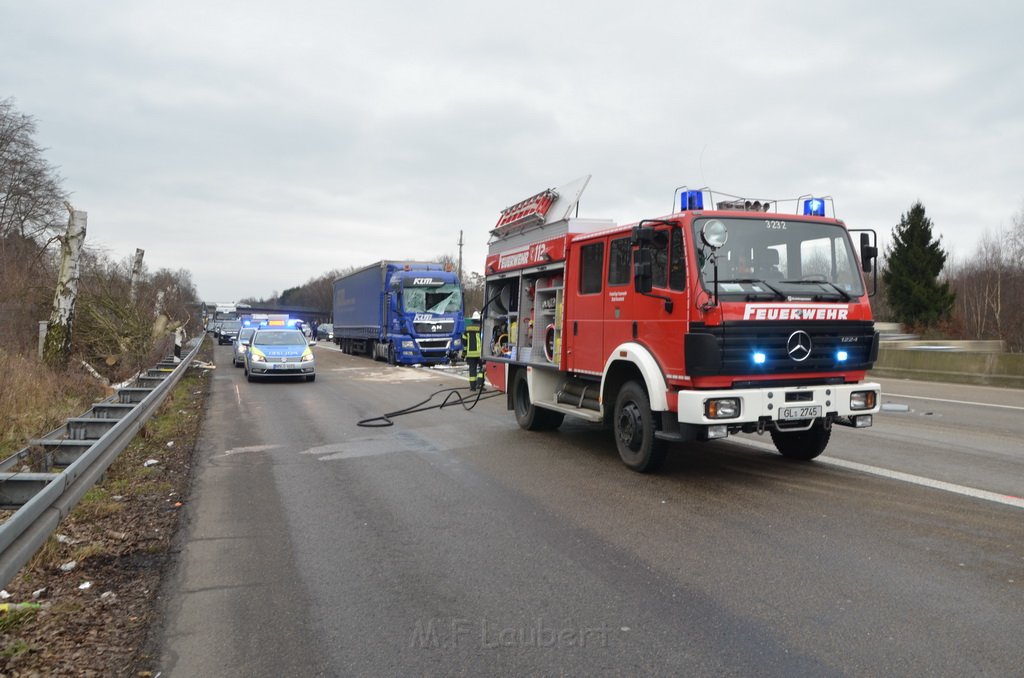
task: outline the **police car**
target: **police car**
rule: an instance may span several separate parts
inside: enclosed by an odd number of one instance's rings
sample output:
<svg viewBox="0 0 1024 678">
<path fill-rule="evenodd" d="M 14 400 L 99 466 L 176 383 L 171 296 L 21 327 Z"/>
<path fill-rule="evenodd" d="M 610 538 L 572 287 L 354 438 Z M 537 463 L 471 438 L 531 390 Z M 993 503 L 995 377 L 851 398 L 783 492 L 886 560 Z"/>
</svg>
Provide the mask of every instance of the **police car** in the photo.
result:
<svg viewBox="0 0 1024 678">
<path fill-rule="evenodd" d="M 245 356 L 245 374 L 249 382 L 262 378 L 302 377 L 307 381 L 315 381 L 315 362 L 313 352 L 301 330 L 291 327 L 260 327 L 254 332 Z"/>
<path fill-rule="evenodd" d="M 234 342 L 233 347 L 234 352 L 233 357 L 233 366 L 240 367 L 244 366 L 245 360 L 245 356 L 248 351 L 248 346 L 256 328 L 248 327 L 242 327 Z"/>
</svg>

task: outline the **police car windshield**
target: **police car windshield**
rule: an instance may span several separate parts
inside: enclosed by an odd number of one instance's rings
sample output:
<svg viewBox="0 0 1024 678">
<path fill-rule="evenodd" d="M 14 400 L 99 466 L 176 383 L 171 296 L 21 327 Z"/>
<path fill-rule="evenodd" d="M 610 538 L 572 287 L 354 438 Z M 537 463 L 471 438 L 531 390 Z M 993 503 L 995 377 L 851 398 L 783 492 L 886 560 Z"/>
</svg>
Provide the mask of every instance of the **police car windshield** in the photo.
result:
<svg viewBox="0 0 1024 678">
<path fill-rule="evenodd" d="M 711 217 L 724 223 L 728 230 L 728 242 L 717 252 L 719 294 L 751 294 L 752 281 L 762 281 L 774 291 L 780 290 L 788 295 L 811 295 L 845 298 L 858 297 L 864 294 L 859 265 L 851 246 L 847 231 L 839 225 L 800 221 L 792 215 L 770 213 L 754 218 L 731 218 Z M 698 262 L 704 287 L 709 290 L 713 287 L 714 269 L 710 260 L 710 249 L 698 247 Z M 701 228 L 709 219 L 694 219 L 692 236 L 695 243 L 701 243 Z"/>
<path fill-rule="evenodd" d="M 280 346 L 301 345 L 306 342 L 301 332 L 296 330 L 263 330 L 256 333 L 252 343 L 259 345 L 276 345 Z"/>
<path fill-rule="evenodd" d="M 430 313 L 439 314 L 456 312 L 462 308 L 462 300 L 461 291 L 456 284 L 446 284 L 438 287 L 412 287 L 404 289 L 403 302 L 405 311 L 415 313 Z"/>
</svg>

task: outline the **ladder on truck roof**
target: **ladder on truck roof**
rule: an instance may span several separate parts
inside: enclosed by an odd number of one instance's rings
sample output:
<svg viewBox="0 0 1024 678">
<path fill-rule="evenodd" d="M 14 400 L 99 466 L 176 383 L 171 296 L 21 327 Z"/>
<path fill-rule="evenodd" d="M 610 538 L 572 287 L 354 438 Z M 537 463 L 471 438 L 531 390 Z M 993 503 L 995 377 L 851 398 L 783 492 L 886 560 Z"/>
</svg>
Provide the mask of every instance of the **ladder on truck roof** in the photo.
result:
<svg viewBox="0 0 1024 678">
<path fill-rule="evenodd" d="M 565 234 L 568 230 L 568 221 L 577 208 L 580 198 L 592 175 L 587 175 L 556 189 L 549 188 L 529 198 L 504 209 L 495 227 L 490 232 L 489 255 L 514 247 Z"/>
</svg>

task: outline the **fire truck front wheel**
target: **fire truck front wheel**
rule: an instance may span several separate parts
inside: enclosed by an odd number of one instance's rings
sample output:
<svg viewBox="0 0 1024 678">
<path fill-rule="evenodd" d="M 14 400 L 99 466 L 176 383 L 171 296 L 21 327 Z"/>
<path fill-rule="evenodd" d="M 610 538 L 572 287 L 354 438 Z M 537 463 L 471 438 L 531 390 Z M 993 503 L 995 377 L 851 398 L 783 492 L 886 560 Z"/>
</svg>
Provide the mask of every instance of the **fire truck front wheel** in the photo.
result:
<svg viewBox="0 0 1024 678">
<path fill-rule="evenodd" d="M 666 442 L 655 438 L 655 420 L 646 391 L 638 382 L 631 381 L 623 385 L 616 398 L 613 420 L 613 431 L 620 458 L 632 470 L 643 473 L 654 472 L 663 464 L 667 449 Z"/>
<path fill-rule="evenodd" d="M 772 428 L 770 432 L 772 440 L 778 451 L 786 458 L 803 461 L 808 461 L 817 457 L 825 450 L 830 438 L 831 431 L 825 427 L 823 422 L 820 418 L 809 430 L 785 432 Z"/>
<path fill-rule="evenodd" d="M 528 384 L 525 370 L 519 369 L 512 380 L 512 392 L 515 416 L 518 424 L 524 429 L 534 431 L 554 430 L 560 426 L 564 418 L 564 414 L 543 408 L 534 406 L 530 397 Z"/>
</svg>

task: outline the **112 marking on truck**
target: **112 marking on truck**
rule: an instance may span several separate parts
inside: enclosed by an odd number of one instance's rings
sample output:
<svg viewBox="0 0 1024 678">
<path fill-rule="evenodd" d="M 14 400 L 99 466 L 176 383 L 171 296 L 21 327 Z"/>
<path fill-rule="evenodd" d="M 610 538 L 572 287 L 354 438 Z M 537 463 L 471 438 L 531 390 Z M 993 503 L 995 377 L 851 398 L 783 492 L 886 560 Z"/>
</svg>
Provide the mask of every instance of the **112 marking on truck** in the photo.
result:
<svg viewBox="0 0 1024 678">
<path fill-rule="evenodd" d="M 864 273 L 873 273 L 877 251 L 874 231 L 862 230 L 857 248 L 844 222 L 826 214 L 832 199 L 806 196 L 786 201 L 742 199 L 703 189 L 676 188 L 671 214 L 620 226 L 610 220 L 580 219 L 574 215 L 589 176 L 558 189 L 548 189 L 505 209 L 489 236 L 482 337 L 487 379 L 502 392 L 522 429 L 553 430 L 569 415 L 610 427 L 623 463 L 638 472 L 654 471 L 663 462 L 668 443 L 720 439 L 736 433 L 768 433 L 782 456 L 803 460 L 815 459 L 827 446 L 833 426 L 870 427 L 879 408 L 880 386 L 864 381 L 879 352 Z M 792 202 L 793 214 L 781 211 Z"/>
</svg>

